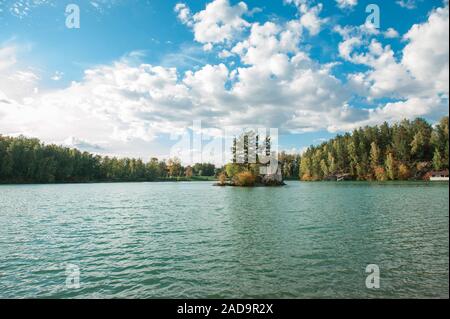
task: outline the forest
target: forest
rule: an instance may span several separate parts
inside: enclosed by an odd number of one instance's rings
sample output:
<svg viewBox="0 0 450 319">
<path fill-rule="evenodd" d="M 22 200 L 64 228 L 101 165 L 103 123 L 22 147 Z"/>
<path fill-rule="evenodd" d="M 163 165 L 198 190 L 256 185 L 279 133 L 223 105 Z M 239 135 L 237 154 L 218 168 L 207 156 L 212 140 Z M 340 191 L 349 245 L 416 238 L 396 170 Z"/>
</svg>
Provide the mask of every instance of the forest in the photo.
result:
<svg viewBox="0 0 450 319">
<path fill-rule="evenodd" d="M 95 155 L 87 152 L 82 152 L 76 149 L 53 145 L 45 145 L 37 139 L 22 137 L 8 137 L 0 135 L 0 183 L 47 183 L 92 182 L 149 181 L 194 180 L 201 177 L 212 177 L 217 173 L 214 164 L 200 163 L 190 166 L 183 167 L 179 159 L 159 160 L 153 157 L 146 163 L 140 159 L 111 157 Z"/>
<path fill-rule="evenodd" d="M 338 174 L 344 174 L 351 179 L 360 180 L 376 180 L 380 181 L 418 179 L 424 178 L 429 171 L 449 169 L 449 139 L 448 116 L 441 119 L 434 127 L 423 119 L 418 118 L 413 121 L 404 120 L 391 126 L 386 122 L 379 126 L 369 126 L 355 130 L 351 133 L 340 135 L 318 146 L 312 146 L 302 155 L 300 165 L 300 179 L 306 181 L 314 181 L 334 178 Z"/>
<path fill-rule="evenodd" d="M 407 120 L 391 125 L 384 123 L 380 126 L 368 126 L 340 135 L 318 146 L 311 146 L 302 154 L 288 154 L 282 152 L 277 156 L 282 166 L 282 172 L 285 179 L 299 179 L 305 181 L 315 181 L 333 179 L 336 175 L 343 174 L 354 180 L 376 180 L 380 181 L 395 180 L 420 179 L 432 170 L 443 170 L 449 168 L 449 137 L 448 116 L 443 118 L 434 126 L 419 118 L 412 121 Z M 231 177 L 236 169 L 236 163 L 231 163 L 220 169 L 212 164 L 200 163 L 190 166 L 183 166 L 179 159 L 160 160 L 152 157 L 147 163 L 140 159 L 101 156 L 57 145 L 47 145 L 34 138 L 0 136 L 0 183 L 59 183 L 82 182 L 168 181 L 191 180 L 208 180 L 218 176 Z M 242 169 L 251 171 L 255 168 L 245 164 Z"/>
</svg>

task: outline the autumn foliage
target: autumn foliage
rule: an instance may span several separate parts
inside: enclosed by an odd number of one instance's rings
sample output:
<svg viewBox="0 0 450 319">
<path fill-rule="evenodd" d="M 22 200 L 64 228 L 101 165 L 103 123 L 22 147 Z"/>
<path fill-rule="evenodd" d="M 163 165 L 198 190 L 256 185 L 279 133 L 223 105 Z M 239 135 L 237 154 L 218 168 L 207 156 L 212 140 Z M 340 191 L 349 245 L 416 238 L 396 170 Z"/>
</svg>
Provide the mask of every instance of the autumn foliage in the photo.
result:
<svg viewBox="0 0 450 319">
<path fill-rule="evenodd" d="M 254 186 L 256 181 L 256 177 L 249 171 L 243 171 L 245 172 L 241 172 L 235 175 L 234 179 L 234 183 L 239 186 Z"/>
</svg>

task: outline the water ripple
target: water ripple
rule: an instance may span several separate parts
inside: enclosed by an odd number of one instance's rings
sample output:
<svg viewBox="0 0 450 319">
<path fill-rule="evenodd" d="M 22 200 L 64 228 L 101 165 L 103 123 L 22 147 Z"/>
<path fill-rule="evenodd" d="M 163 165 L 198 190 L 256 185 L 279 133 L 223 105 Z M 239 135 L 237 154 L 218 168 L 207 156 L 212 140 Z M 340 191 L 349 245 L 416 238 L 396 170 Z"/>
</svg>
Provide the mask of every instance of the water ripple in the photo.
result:
<svg viewBox="0 0 450 319">
<path fill-rule="evenodd" d="M 19 186 L 0 186 L 0 297 L 5 298 L 246 298 L 388 298 L 448 297 L 449 227 L 448 184 L 398 183 L 377 184 L 363 183 L 306 183 L 292 182 L 285 188 L 240 189 L 211 187 L 210 183 L 159 183 Z M 365 267 L 372 263 L 379 264 L 381 272 L 381 289 L 374 291 L 365 288 Z M 70 289 L 65 285 L 67 264 L 77 265 L 80 270 L 80 289 Z"/>
</svg>

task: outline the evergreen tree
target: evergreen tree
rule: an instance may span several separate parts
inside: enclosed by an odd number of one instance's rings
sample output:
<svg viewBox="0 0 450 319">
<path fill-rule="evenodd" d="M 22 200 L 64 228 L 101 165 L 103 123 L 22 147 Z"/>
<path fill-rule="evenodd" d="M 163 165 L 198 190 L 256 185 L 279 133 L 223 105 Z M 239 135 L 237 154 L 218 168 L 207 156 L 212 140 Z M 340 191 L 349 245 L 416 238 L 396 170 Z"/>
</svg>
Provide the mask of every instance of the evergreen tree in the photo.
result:
<svg viewBox="0 0 450 319">
<path fill-rule="evenodd" d="M 442 159 L 439 151 L 436 147 L 435 153 L 434 151 L 433 161 L 433 165 L 434 169 L 438 171 L 442 169 L 443 166 L 442 161 Z"/>
<path fill-rule="evenodd" d="M 389 153 L 386 158 L 385 164 L 386 168 L 386 172 L 387 176 L 390 180 L 395 180 L 396 176 L 396 172 L 395 161 L 394 157 L 392 153 Z"/>
</svg>

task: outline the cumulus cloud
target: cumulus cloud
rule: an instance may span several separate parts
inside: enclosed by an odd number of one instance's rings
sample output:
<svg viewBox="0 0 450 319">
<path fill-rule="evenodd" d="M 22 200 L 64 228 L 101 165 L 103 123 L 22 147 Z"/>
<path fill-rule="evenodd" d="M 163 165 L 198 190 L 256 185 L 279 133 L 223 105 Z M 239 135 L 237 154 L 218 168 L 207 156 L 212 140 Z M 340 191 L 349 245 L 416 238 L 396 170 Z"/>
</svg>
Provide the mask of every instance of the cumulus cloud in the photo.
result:
<svg viewBox="0 0 450 319">
<path fill-rule="evenodd" d="M 83 140 L 80 139 L 76 137 L 70 136 L 61 144 L 63 145 L 72 148 L 76 148 L 83 151 L 94 152 L 98 152 L 103 150 L 103 149 L 100 145 Z"/>
<path fill-rule="evenodd" d="M 313 1 L 309 0 L 285 0 L 286 3 L 295 5 L 298 9 L 300 16 L 300 23 L 304 28 L 308 30 L 311 35 L 317 35 L 321 30 L 324 23 L 328 20 L 319 16 L 324 6 L 320 3 L 315 6 L 312 5 Z"/>
<path fill-rule="evenodd" d="M 51 78 L 51 80 L 56 81 L 57 81 L 61 80 L 64 74 L 64 73 L 59 71 L 55 71 L 55 72 Z"/>
<path fill-rule="evenodd" d="M 251 25 L 242 16 L 248 12 L 248 7 L 244 2 L 240 2 L 234 6 L 230 4 L 229 0 L 215 0 L 207 5 L 205 9 L 191 16 L 190 9 L 184 4 L 180 3 L 175 6 L 175 10 L 178 14 L 180 21 L 193 28 L 195 40 L 201 43 L 223 43 L 232 40 Z"/>
<path fill-rule="evenodd" d="M 417 116 L 430 115 L 438 109 L 444 115 L 446 110 L 442 106 L 448 105 L 449 70 L 448 31 L 449 26 L 448 3 L 446 6 L 432 11 L 427 21 L 423 23 L 414 25 L 403 37 L 407 44 L 402 51 L 402 55 L 399 60 L 389 45 L 384 46 L 375 38 L 379 32 L 369 30 L 364 26 L 357 28 L 335 28 L 344 37 L 339 46 L 339 51 L 342 58 L 355 64 L 365 65 L 370 69 L 367 71 L 348 75 L 349 86 L 359 94 L 369 99 L 390 98 L 402 99 L 402 101 L 387 104 L 370 112 L 370 117 L 383 119 L 388 117 L 398 119 L 405 117 L 409 118 Z"/>
<path fill-rule="evenodd" d="M 403 56 L 402 63 L 412 74 L 419 81 L 428 83 L 434 86 L 435 92 L 448 95 L 449 83 L 449 10 L 448 2 L 446 7 L 437 9 L 431 13 L 427 22 L 422 24 L 415 24 L 403 38 L 410 43 L 403 49 Z"/>
<path fill-rule="evenodd" d="M 311 8 L 309 8 L 305 5 L 300 6 L 300 11 L 302 14 L 300 20 L 301 24 L 309 31 L 311 35 L 317 35 L 321 30 L 322 26 L 326 21 L 326 19 L 323 19 L 319 17 L 320 13 L 322 10 L 323 6 L 322 4 L 318 4 L 318 5 Z"/>
<path fill-rule="evenodd" d="M 192 15 L 190 10 L 188 6 L 186 4 L 182 3 L 179 3 L 175 6 L 174 10 L 177 14 L 179 20 L 184 24 L 185 24 L 190 27 L 193 25 Z"/>
<path fill-rule="evenodd" d="M 309 12 L 318 17 L 322 7 L 305 0 L 286 0 L 299 7 L 299 16 L 287 21 L 248 22 L 242 17 L 249 11 L 243 2 L 233 6 L 226 0 L 215 0 L 198 13 L 192 14 L 185 4 L 178 4 L 175 9 L 179 19 L 193 30 L 195 40 L 224 60 L 216 64 L 198 61 L 184 73 L 175 67 L 144 64 L 134 57 L 143 53 L 135 53 L 108 65 L 98 65 L 85 70 L 84 77 L 64 88 L 32 92 L 38 87 L 41 77 L 34 69 L 17 67 L 17 51 L 12 46 L 0 48 L 0 126 L 4 134 L 25 134 L 101 152 L 114 151 L 126 155 L 133 150 L 151 145 L 160 134 L 183 133 L 193 120 L 200 120 L 216 134 L 226 127 L 277 127 L 282 132 L 305 132 L 325 129 L 332 132 L 351 129 L 357 126 L 420 116 L 437 116 L 445 113 L 448 106 L 448 6 L 431 11 L 427 21 L 414 26 L 403 36 L 405 47 L 400 55 L 382 42 L 387 32 L 394 33 L 392 28 L 383 33 L 369 25 L 336 27 L 335 31 L 343 37 L 338 49 L 342 62 L 363 66 L 362 71 L 350 74 L 345 79 L 336 77 L 333 71 L 336 61 L 322 64 L 314 60 L 303 47 L 306 35 L 321 31 L 323 20 L 316 24 L 305 18 Z M 354 98 L 367 99 L 372 108 L 354 107 Z M 26 91 L 17 91 L 18 84 L 11 85 L 13 77 L 28 85 Z M 390 98 L 390 103 L 378 102 Z"/>
<path fill-rule="evenodd" d="M 414 25 L 403 37 L 407 44 L 402 51 L 402 59 L 397 59 L 395 53 L 389 45 L 384 46 L 376 37 L 380 34 L 378 30 L 372 28 L 368 25 L 363 25 L 359 27 L 336 27 L 335 31 L 342 35 L 343 40 L 339 45 L 339 53 L 342 58 L 352 63 L 366 65 L 372 69 L 365 74 L 374 81 L 370 86 L 373 92 L 378 92 L 377 96 L 382 96 L 388 93 L 388 90 L 400 94 L 403 98 L 413 91 L 417 94 L 448 94 L 448 62 L 449 56 L 448 45 L 441 45 L 448 42 L 448 29 L 449 23 L 448 6 L 433 11 L 426 22 Z M 389 29 L 383 34 L 390 37 L 397 36 L 398 32 L 393 29 Z"/>
<path fill-rule="evenodd" d="M 337 6 L 342 9 L 346 9 L 355 7 L 358 3 L 358 0 L 336 0 Z"/>
<path fill-rule="evenodd" d="M 399 0 L 395 2 L 400 6 L 400 7 L 412 10 L 413 9 L 415 9 L 417 5 L 417 0 Z"/>
<path fill-rule="evenodd" d="M 24 98 L 30 95 L 30 92 L 35 92 L 38 90 L 37 85 L 40 79 L 40 78 L 36 70 L 18 65 L 18 50 L 16 46 L 8 45 L 9 46 L 0 47 L 0 89 L 3 93 L 3 95 L 7 96 L 11 99 L 16 99 L 22 102 Z"/>
<path fill-rule="evenodd" d="M 299 131 L 308 130 L 313 126 L 323 126 L 323 119 L 316 123 L 308 123 L 310 118 L 304 116 L 306 111 L 319 117 L 340 108 L 348 97 L 344 90 L 335 90 L 342 84 L 329 71 L 313 61 L 304 53 L 282 45 L 284 29 L 268 24 L 260 27 L 254 27 L 253 36 L 248 48 L 242 55 L 248 55 L 249 67 L 239 67 L 235 73 L 233 83 L 231 72 L 224 64 L 206 65 L 198 70 L 179 74 L 175 68 L 166 68 L 144 64 L 134 66 L 122 60 L 110 65 L 100 66 L 86 70 L 82 81 L 73 83 L 67 88 L 44 93 L 5 109 L 0 119 L 3 132 L 13 134 L 18 132 L 51 140 L 63 141 L 72 136 L 87 141 L 125 142 L 135 140 L 150 141 L 159 134 L 181 132 L 195 120 L 201 120 L 209 127 L 221 129 L 227 126 L 245 127 L 250 125 L 278 127 L 286 131 Z M 274 47 L 268 51 L 262 44 L 265 38 L 276 37 Z M 271 62 L 267 65 L 262 57 L 268 57 Z M 295 53 L 291 58 L 286 52 Z"/>
<path fill-rule="evenodd" d="M 390 39 L 397 38 L 400 36 L 398 32 L 398 31 L 393 28 L 388 28 L 384 33 L 384 35 L 385 37 Z"/>
</svg>

